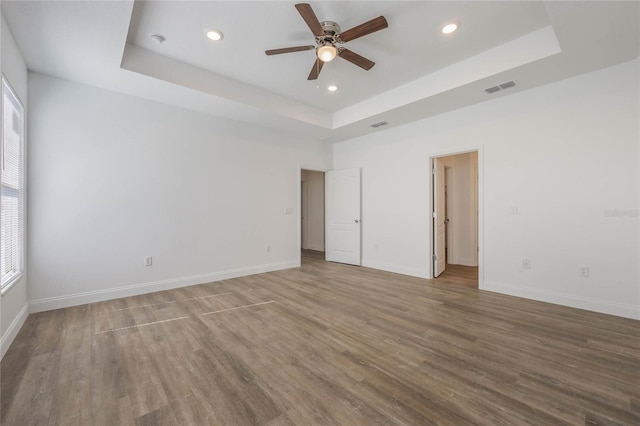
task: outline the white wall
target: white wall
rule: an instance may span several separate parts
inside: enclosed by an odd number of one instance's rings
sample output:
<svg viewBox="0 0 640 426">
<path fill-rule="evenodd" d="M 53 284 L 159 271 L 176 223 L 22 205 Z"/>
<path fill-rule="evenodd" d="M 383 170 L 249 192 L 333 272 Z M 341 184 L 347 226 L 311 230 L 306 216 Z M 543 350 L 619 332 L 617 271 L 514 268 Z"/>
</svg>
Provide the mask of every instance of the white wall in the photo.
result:
<svg viewBox="0 0 640 426">
<path fill-rule="evenodd" d="M 65 81 L 30 72 L 30 182 L 29 295 L 32 311 L 36 311 L 225 278 L 298 265 L 298 238 L 299 168 L 301 164 L 314 169 L 327 169 L 330 164 L 330 145 L 317 141 L 301 140 L 276 132 Z M 144 267 L 144 256 L 153 256 L 153 266 Z"/>
<path fill-rule="evenodd" d="M 307 170 L 302 170 L 301 174 L 301 178 L 304 183 L 305 190 L 302 202 L 305 215 L 303 222 L 303 229 L 302 248 L 319 251 L 325 251 L 325 234 L 324 211 L 324 173 L 322 172 Z"/>
<path fill-rule="evenodd" d="M 636 60 L 566 80 L 334 145 L 334 168 L 361 167 L 363 180 L 363 265 L 425 277 L 430 275 L 428 213 L 430 191 L 428 187 L 428 160 L 430 156 L 482 146 L 481 160 L 484 227 L 484 289 L 640 319 L 638 187 L 639 115 L 639 64 Z M 577 276 L 581 264 L 590 266 L 589 278 Z M 521 261 L 526 258 L 531 260 L 532 269 L 523 271 Z"/>
<path fill-rule="evenodd" d="M 477 237 L 478 233 L 477 226 L 477 207 L 476 203 L 477 191 L 477 152 L 472 152 L 439 158 L 445 166 L 451 168 L 451 179 L 447 181 L 447 199 L 448 209 L 447 216 L 450 220 L 447 226 L 447 242 L 448 256 L 447 263 L 470 266 L 477 266 Z"/>
<path fill-rule="evenodd" d="M 27 276 L 26 271 L 24 275 L 1 295 L 0 307 L 0 328 L 1 332 L 0 347 L 0 357 L 4 355 L 26 319 L 28 314 L 27 289 Z M 0 65 L 2 73 L 7 79 L 22 102 L 25 108 L 25 113 L 28 115 L 27 96 L 27 69 L 25 63 L 6 22 L 4 16 L 1 16 L 1 60 Z M 28 132 L 25 127 L 25 151 L 28 144 Z M 25 232 L 28 232 L 28 224 L 26 224 Z M 28 259 L 24 259 L 26 267 Z M 26 122 L 28 126 L 28 117 Z"/>
</svg>

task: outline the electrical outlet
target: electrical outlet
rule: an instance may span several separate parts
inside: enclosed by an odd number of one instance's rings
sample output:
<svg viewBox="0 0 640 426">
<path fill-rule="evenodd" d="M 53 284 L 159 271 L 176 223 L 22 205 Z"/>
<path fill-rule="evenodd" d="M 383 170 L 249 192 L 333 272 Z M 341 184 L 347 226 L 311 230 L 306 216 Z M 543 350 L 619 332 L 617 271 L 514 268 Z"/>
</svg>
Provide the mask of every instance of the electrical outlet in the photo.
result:
<svg viewBox="0 0 640 426">
<path fill-rule="evenodd" d="M 522 262 L 522 269 L 531 269 L 531 263 L 530 259 L 523 259 Z"/>
<path fill-rule="evenodd" d="M 270 245 L 266 245 L 265 247 L 265 251 L 268 252 L 272 251 L 271 250 L 271 246 Z"/>
<path fill-rule="evenodd" d="M 144 258 L 144 265 L 147 266 L 152 266 L 152 257 L 150 256 L 148 256 Z"/>
<path fill-rule="evenodd" d="M 589 277 L 589 267 L 586 265 L 579 265 L 578 275 L 582 277 Z"/>
</svg>

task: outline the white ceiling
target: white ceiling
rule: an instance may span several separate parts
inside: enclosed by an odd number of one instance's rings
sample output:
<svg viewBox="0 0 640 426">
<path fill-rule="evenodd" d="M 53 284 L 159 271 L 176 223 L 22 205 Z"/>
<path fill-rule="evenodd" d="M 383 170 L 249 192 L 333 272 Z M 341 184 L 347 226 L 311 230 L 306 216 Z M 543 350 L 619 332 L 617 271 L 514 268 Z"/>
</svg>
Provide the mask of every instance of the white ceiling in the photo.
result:
<svg viewBox="0 0 640 426">
<path fill-rule="evenodd" d="M 347 47 L 377 63 L 369 72 L 339 58 L 324 67 L 317 82 L 306 79 L 314 60 L 313 50 L 266 57 L 265 49 L 314 44 L 314 37 L 290 1 L 115 1 L 2 1 L 2 11 L 30 70 L 241 121 L 250 122 L 329 141 L 338 141 L 376 131 L 368 125 L 381 119 L 389 122 L 390 127 L 530 88 L 638 57 L 640 16 L 639 2 L 445 1 L 310 1 L 318 19 L 338 21 L 343 31 L 382 14 L 390 24 L 388 28 L 347 43 Z M 489 96 L 482 89 L 510 80 L 517 82 L 515 87 Z M 447 37 L 439 32 L 442 24 L 456 20 L 461 28 Z M 207 29 L 221 29 L 226 37 L 214 44 L 205 37 Z M 148 37 L 156 32 L 167 38 L 164 44 L 157 44 Z M 337 82 L 341 90 L 332 94 L 325 89 L 329 82 Z"/>
<path fill-rule="evenodd" d="M 381 1 L 365 2 L 317 2 L 312 4 L 319 20 L 337 21 L 343 31 L 383 14 L 389 23 L 389 28 L 358 39 L 345 45 L 377 63 L 374 68 L 367 72 L 341 59 L 325 64 L 318 81 L 308 81 L 307 76 L 315 61 L 315 51 L 307 51 L 269 57 L 263 53 L 268 49 L 315 44 L 314 37 L 291 2 L 240 2 L 144 2 L 136 9 L 129 34 L 129 43 L 152 51 L 290 98 L 330 112 L 334 112 L 506 42 L 550 24 L 541 2 L 465 3 Z M 459 32 L 446 36 L 440 32 L 441 25 L 452 20 L 465 21 Z M 222 42 L 213 43 L 204 36 L 208 28 L 219 28 L 226 34 Z M 337 81 L 341 89 L 336 94 L 326 91 L 327 83 Z M 158 32 L 167 38 L 164 44 L 154 43 L 149 36 Z M 500 32 L 492 30 L 501 26 Z"/>
</svg>

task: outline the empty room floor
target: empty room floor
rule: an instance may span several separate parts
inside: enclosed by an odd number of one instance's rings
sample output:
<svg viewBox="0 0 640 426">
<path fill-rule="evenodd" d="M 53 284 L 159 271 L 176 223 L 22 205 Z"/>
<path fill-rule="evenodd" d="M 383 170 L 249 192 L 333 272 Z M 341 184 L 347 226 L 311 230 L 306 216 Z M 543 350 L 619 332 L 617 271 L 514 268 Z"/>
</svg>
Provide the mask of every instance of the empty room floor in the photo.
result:
<svg viewBox="0 0 640 426">
<path fill-rule="evenodd" d="M 30 315 L 1 364 L 1 420 L 3 425 L 61 424 L 78 425 L 240 425 L 383 424 L 414 425 L 440 424 L 537 425 L 574 424 L 640 424 L 640 322 L 364 268 L 325 262 L 320 258 L 304 257 L 303 267 Z"/>
<path fill-rule="evenodd" d="M 465 286 L 471 288 L 478 289 L 478 266 L 468 266 L 451 264 L 447 264 L 444 272 L 438 277 L 436 279 L 438 283 L 442 283 Z"/>
</svg>

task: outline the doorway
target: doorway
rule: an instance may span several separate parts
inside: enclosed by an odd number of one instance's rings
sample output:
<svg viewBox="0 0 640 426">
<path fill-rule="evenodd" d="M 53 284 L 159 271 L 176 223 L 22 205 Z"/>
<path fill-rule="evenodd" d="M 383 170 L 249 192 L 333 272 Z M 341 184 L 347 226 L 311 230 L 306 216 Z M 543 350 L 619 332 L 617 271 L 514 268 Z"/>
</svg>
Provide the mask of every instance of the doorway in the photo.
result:
<svg viewBox="0 0 640 426">
<path fill-rule="evenodd" d="M 300 196 L 301 203 L 300 210 L 300 233 L 301 261 L 304 262 L 310 259 L 324 259 L 325 255 L 325 172 L 301 169 Z"/>
<path fill-rule="evenodd" d="M 478 288 L 479 284 L 478 276 L 480 247 L 479 240 L 479 183 L 478 150 L 456 154 L 432 157 L 432 213 L 432 275 L 440 282 Z"/>
</svg>

